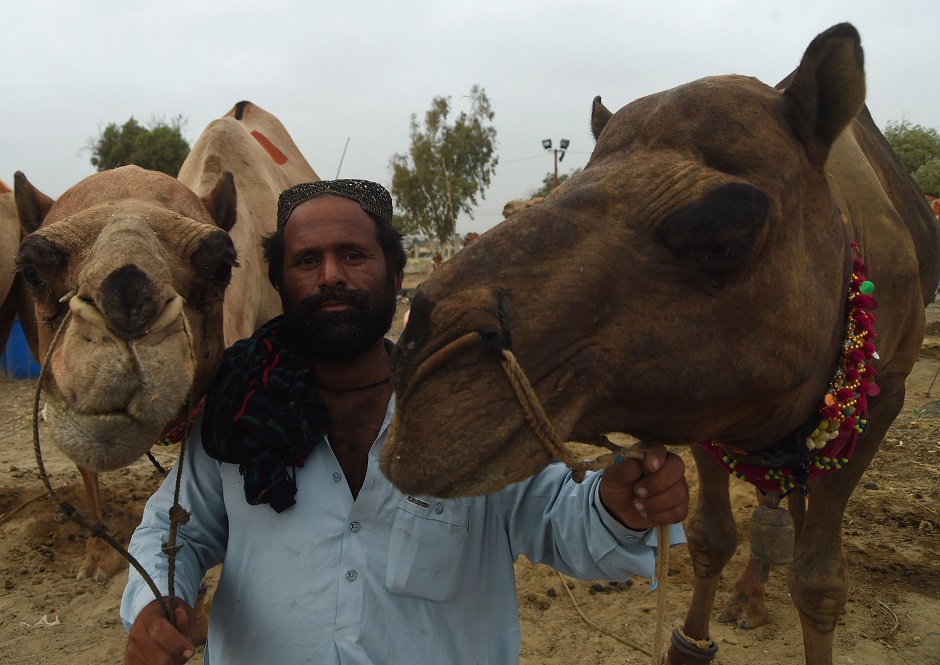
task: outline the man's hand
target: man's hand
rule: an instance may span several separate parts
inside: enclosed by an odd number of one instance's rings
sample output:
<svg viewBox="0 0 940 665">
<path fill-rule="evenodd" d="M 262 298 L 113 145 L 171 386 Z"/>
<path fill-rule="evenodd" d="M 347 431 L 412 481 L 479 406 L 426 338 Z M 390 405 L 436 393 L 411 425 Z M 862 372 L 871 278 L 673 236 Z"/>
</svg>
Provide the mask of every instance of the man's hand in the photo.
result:
<svg viewBox="0 0 940 665">
<path fill-rule="evenodd" d="M 603 474 L 599 490 L 601 500 L 608 512 L 624 525 L 633 530 L 645 530 L 655 526 L 681 522 L 688 515 L 689 495 L 685 475 L 685 467 L 681 458 L 668 452 L 662 444 L 640 443 L 632 448 L 644 452 L 643 459 L 626 458 L 606 469 Z"/>
<path fill-rule="evenodd" d="M 177 627 L 173 626 L 164 616 L 160 605 L 156 600 L 145 607 L 138 616 L 130 630 L 128 644 L 123 665 L 179 665 L 189 660 L 194 654 L 194 646 L 188 638 L 195 623 L 193 609 L 177 598 L 176 621 Z"/>
</svg>

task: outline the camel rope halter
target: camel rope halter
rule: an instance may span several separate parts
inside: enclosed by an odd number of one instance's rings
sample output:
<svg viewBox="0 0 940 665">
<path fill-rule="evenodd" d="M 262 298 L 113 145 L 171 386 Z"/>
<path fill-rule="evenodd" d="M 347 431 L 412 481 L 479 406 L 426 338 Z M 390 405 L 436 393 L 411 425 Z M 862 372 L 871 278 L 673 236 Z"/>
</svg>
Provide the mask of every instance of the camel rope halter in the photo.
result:
<svg viewBox="0 0 940 665">
<path fill-rule="evenodd" d="M 509 381 L 527 421 L 545 450 L 550 456 L 560 461 L 572 470 L 572 478 L 579 483 L 583 480 L 587 471 L 602 470 L 627 458 L 642 460 L 644 456 L 643 451 L 625 448 L 612 442 L 602 435 L 588 443 L 601 445 L 612 451 L 591 460 L 579 459 L 560 436 L 545 411 L 523 369 L 510 349 L 508 329 L 501 316 L 503 327 L 502 339 L 498 340 L 473 332 L 461 336 L 440 349 L 419 366 L 399 402 L 405 404 L 417 386 L 421 385 L 426 376 L 456 350 L 482 340 L 484 345 L 498 354 L 501 366 Z M 655 584 L 657 595 L 657 620 L 651 657 L 653 665 L 660 665 L 666 604 L 666 583 L 668 575 L 668 551 L 669 547 L 668 526 L 658 524 Z M 398 430 L 398 408 L 388 435 L 392 439 L 396 439 Z"/>
<path fill-rule="evenodd" d="M 185 432 L 180 443 L 179 468 L 176 480 L 173 504 L 169 511 L 170 523 L 167 541 L 161 546 L 168 559 L 168 604 L 153 579 L 138 561 L 109 533 L 106 525 L 88 520 L 73 506 L 60 498 L 53 488 L 43 462 L 39 434 L 40 404 L 42 390 L 52 356 L 71 320 L 72 312 L 68 307 L 42 360 L 34 398 L 32 417 L 32 429 L 34 453 L 40 477 L 55 505 L 55 520 L 62 524 L 70 520 L 88 531 L 91 536 L 103 540 L 122 556 L 142 577 L 152 592 L 164 615 L 172 625 L 176 626 L 175 615 L 176 602 L 175 587 L 175 555 L 183 546 L 176 543 L 179 525 L 189 522 L 189 513 L 179 503 L 182 467 L 185 456 L 185 446 L 192 422 L 189 418 L 185 418 Z M 188 344 L 191 357 L 195 365 L 195 352 L 193 339 L 182 309 L 179 315 Z M 77 290 L 72 290 L 60 299 L 60 303 L 68 302 L 77 295 Z M 187 401 L 187 414 L 192 412 L 193 397 L 191 391 Z M 136 351 L 132 350 L 136 360 Z"/>
</svg>

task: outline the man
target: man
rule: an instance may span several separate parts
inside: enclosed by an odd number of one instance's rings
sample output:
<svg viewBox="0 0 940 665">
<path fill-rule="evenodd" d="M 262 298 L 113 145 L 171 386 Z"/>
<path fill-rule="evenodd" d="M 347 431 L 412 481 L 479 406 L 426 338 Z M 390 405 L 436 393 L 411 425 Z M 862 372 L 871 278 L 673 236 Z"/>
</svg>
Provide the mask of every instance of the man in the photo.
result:
<svg viewBox="0 0 940 665">
<path fill-rule="evenodd" d="M 682 461 L 654 445 L 642 461 L 626 461 L 577 485 L 563 466 L 553 464 L 534 477 L 489 496 L 450 500 L 402 495 L 382 475 L 377 462 L 395 404 L 389 380 L 389 331 L 406 261 L 399 234 L 392 225 L 392 200 L 384 187 L 367 181 L 341 180 L 302 184 L 283 192 L 278 203 L 278 231 L 263 242 L 270 276 L 281 294 L 285 313 L 227 351 L 185 455 L 149 503 L 129 548 L 166 593 L 167 559 L 162 552 L 177 470 L 182 467 L 181 505 L 193 513 L 178 535 L 183 544 L 176 561 L 176 589 L 187 605 L 176 612 L 178 630 L 169 623 L 138 574 L 131 570 L 120 613 L 130 634 L 125 663 L 183 663 L 194 653 L 186 637 L 193 624 L 191 606 L 204 570 L 224 561 L 211 613 L 204 663 L 439 664 L 519 662 L 520 637 L 513 562 L 520 553 L 582 579 L 624 579 L 635 574 L 652 575 L 655 551 L 650 526 L 683 520 L 689 502 Z"/>
</svg>

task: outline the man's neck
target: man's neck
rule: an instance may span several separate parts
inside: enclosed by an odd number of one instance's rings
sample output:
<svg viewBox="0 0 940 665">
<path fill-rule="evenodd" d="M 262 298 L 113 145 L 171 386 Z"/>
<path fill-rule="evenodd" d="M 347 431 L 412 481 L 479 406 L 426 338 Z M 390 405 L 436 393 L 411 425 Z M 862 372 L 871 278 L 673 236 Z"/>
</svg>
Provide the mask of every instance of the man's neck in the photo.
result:
<svg viewBox="0 0 940 665">
<path fill-rule="evenodd" d="M 389 380 L 389 354 L 385 347 L 384 339 L 380 339 L 364 353 L 355 359 L 339 362 L 313 358 L 314 384 L 319 395 L 326 405 L 331 419 L 329 434 L 330 445 L 343 471 L 353 498 L 357 498 L 366 476 L 368 468 L 368 454 L 381 429 L 392 392 Z"/>
<path fill-rule="evenodd" d="M 340 361 L 311 357 L 314 384 L 320 389 L 340 392 L 368 388 L 387 381 L 390 375 L 389 354 L 385 347 L 384 337 L 380 339 L 362 354 L 354 359 Z"/>
</svg>

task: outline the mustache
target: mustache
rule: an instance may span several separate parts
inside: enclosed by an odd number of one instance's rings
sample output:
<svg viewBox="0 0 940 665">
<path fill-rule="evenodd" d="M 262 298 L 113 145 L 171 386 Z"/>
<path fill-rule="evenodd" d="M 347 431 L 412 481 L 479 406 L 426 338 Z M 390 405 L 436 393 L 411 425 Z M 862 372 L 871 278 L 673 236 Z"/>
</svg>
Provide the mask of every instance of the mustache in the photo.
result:
<svg viewBox="0 0 940 665">
<path fill-rule="evenodd" d="M 298 310 L 310 312 L 328 304 L 346 304 L 358 306 L 368 311 L 372 311 L 373 303 L 367 291 L 328 287 L 324 287 L 316 293 L 302 299 L 298 304 Z"/>
</svg>

